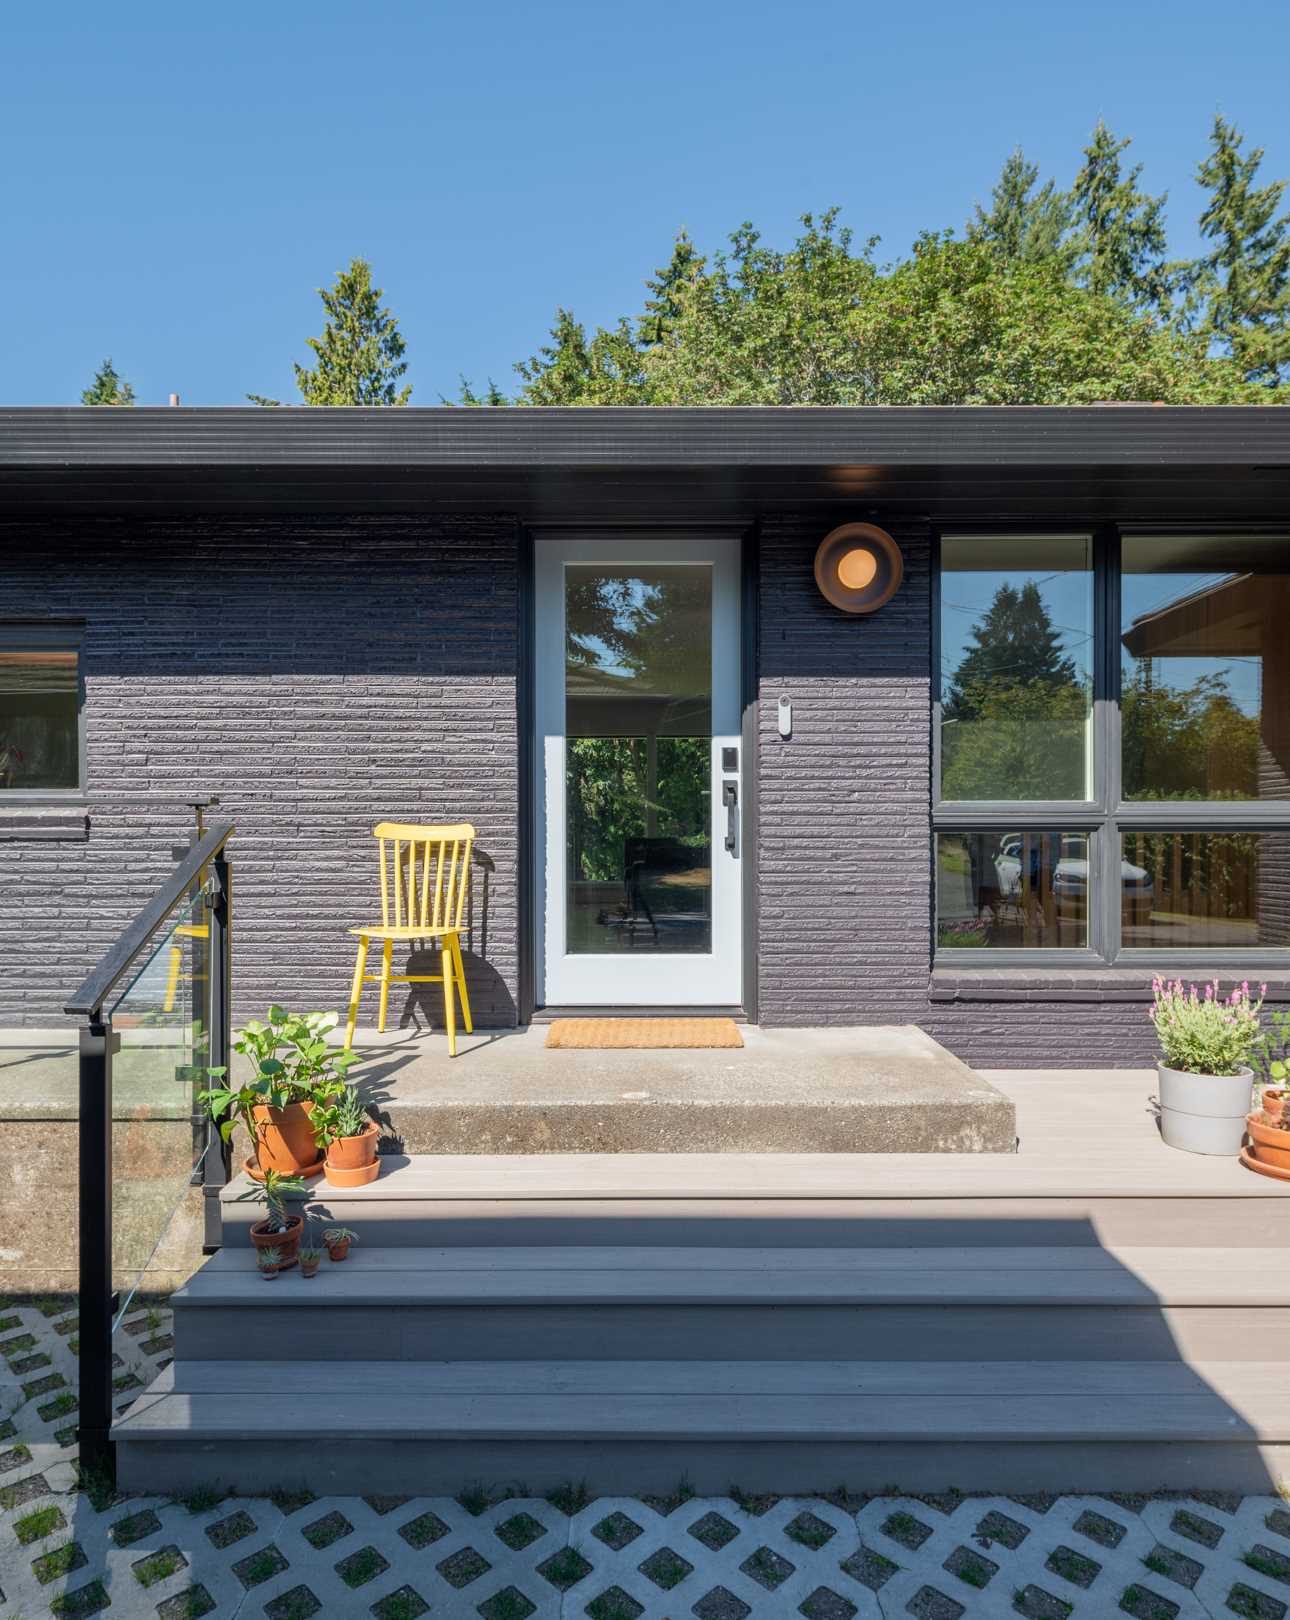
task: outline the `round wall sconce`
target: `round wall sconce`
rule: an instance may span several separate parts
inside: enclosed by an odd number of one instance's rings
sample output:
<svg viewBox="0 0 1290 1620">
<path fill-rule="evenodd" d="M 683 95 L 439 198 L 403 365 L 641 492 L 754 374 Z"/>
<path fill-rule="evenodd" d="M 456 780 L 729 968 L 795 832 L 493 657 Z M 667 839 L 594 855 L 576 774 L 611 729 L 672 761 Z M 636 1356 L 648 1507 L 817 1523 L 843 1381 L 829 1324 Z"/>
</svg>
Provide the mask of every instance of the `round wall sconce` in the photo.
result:
<svg viewBox="0 0 1290 1620">
<path fill-rule="evenodd" d="M 819 545 L 815 557 L 814 570 L 817 586 L 827 601 L 844 612 L 855 614 L 872 613 L 886 604 L 899 588 L 903 578 L 903 559 L 898 545 L 889 534 L 874 525 L 856 522 L 842 525 L 829 533 Z"/>
</svg>

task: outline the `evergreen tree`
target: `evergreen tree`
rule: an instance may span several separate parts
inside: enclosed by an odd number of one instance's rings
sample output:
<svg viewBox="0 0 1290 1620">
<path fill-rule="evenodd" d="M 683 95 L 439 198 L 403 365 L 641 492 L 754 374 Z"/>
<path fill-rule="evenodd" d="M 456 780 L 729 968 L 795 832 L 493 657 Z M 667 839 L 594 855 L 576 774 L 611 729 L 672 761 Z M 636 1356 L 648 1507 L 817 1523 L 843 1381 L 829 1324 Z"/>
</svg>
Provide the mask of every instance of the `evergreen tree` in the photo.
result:
<svg viewBox="0 0 1290 1620">
<path fill-rule="evenodd" d="M 411 385 L 397 386 L 406 369 L 405 343 L 390 312 L 381 307 L 382 289 L 372 287 L 370 263 L 356 256 L 347 270 L 338 273 L 332 289 L 318 289 L 327 317 L 321 337 L 306 340 L 318 361 L 312 370 L 295 363 L 295 379 L 305 404 L 320 406 L 357 405 L 405 406 L 412 392 Z M 254 403 L 270 406 L 280 402 L 257 395 L 248 396 Z"/>
<path fill-rule="evenodd" d="M 1135 308 L 1163 314 L 1169 311 L 1176 278 L 1176 267 L 1166 264 L 1165 194 L 1152 198 L 1138 187 L 1141 164 L 1123 173 L 1120 158 L 1130 144 L 1129 139 L 1118 141 L 1099 119 L 1072 192 L 1073 215 L 1079 242 L 1082 281 L 1093 293 L 1113 296 Z"/>
<path fill-rule="evenodd" d="M 486 387 L 482 394 L 477 392 L 467 378 L 462 374 L 457 404 L 464 407 L 497 407 L 506 406 L 511 403 L 492 378 L 488 379 Z M 451 403 L 445 399 L 443 403 Z"/>
<path fill-rule="evenodd" d="M 967 648 L 949 686 L 944 706 L 946 718 L 972 718 L 993 686 L 1009 689 L 1060 688 L 1078 685 L 1075 661 L 1065 655 L 1036 581 L 1027 581 L 1020 589 L 1009 583 L 1000 584 L 989 609 L 971 631 L 972 644 Z"/>
<path fill-rule="evenodd" d="M 1077 252 L 1069 237 L 1074 208 L 1070 195 L 1058 190 L 1051 178 L 1035 191 L 1040 172 L 1018 146 L 1008 157 L 992 191 L 989 209 L 978 204 L 967 229 L 968 239 L 989 244 L 1005 262 L 1056 261 L 1069 270 Z"/>
<path fill-rule="evenodd" d="M 681 314 L 684 290 L 704 268 L 704 263 L 687 232 L 683 228 L 675 239 L 670 262 L 646 282 L 650 295 L 645 301 L 644 312 L 639 322 L 639 339 L 645 346 L 661 343 Z"/>
<path fill-rule="evenodd" d="M 114 368 L 111 359 L 107 357 L 99 368 L 90 387 L 82 392 L 81 401 L 85 405 L 131 406 L 136 402 L 132 385 L 121 380 Z"/>
<path fill-rule="evenodd" d="M 1262 186 L 1256 184 L 1263 148 L 1242 155 L 1243 135 L 1220 115 L 1215 120 L 1211 135 L 1211 151 L 1198 167 L 1197 180 L 1210 194 L 1200 220 L 1201 233 L 1215 245 L 1211 253 L 1199 262 L 1199 291 L 1205 305 L 1200 331 L 1223 347 L 1250 380 L 1275 386 L 1285 378 L 1290 360 L 1290 215 L 1277 215 L 1288 182 L 1281 180 Z"/>
</svg>

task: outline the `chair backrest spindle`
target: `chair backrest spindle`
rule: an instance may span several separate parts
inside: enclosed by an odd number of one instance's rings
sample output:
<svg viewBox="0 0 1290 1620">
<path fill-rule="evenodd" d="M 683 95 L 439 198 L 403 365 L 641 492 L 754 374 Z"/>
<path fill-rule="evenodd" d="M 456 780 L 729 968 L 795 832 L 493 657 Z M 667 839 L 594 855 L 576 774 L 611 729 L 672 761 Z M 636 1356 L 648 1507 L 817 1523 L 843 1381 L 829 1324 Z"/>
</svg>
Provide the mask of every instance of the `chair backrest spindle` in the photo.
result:
<svg viewBox="0 0 1290 1620">
<path fill-rule="evenodd" d="M 382 920 L 385 926 L 424 928 L 430 933 L 461 929 L 465 912 L 475 831 L 469 823 L 426 825 L 382 822 L 372 830 L 379 843 Z M 420 893 L 418 898 L 417 858 L 421 858 Z"/>
</svg>

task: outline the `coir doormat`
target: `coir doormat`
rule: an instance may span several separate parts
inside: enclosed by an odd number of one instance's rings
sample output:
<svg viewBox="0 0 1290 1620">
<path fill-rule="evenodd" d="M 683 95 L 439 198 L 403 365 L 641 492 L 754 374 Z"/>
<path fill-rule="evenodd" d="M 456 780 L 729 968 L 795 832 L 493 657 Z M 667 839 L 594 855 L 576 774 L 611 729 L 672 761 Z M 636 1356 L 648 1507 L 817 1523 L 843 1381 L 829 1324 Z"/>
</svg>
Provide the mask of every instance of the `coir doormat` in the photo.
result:
<svg viewBox="0 0 1290 1620">
<path fill-rule="evenodd" d="M 547 1048 L 580 1049 L 739 1048 L 744 1045 L 738 1026 L 730 1018 L 665 1017 L 614 1018 L 557 1018 L 549 1027 L 546 1042 Z"/>
</svg>

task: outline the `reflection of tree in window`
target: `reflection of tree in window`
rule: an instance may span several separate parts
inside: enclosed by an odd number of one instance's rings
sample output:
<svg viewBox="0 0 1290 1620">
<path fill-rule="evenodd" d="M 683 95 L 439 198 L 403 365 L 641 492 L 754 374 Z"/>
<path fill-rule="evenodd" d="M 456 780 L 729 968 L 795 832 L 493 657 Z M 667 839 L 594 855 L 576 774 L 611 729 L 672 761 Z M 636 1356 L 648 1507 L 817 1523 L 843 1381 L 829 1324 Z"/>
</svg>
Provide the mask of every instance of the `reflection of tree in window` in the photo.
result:
<svg viewBox="0 0 1290 1620">
<path fill-rule="evenodd" d="M 1067 654 L 1036 582 L 1031 580 L 1018 587 L 1006 581 L 997 588 L 990 607 L 970 631 L 971 641 L 949 683 L 943 702 L 942 797 L 949 799 L 1076 799 L 1086 797 L 1085 732 L 1090 694 L 1073 658 Z"/>
</svg>

